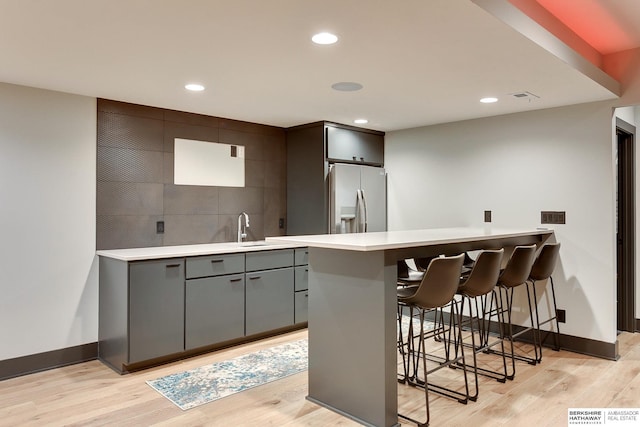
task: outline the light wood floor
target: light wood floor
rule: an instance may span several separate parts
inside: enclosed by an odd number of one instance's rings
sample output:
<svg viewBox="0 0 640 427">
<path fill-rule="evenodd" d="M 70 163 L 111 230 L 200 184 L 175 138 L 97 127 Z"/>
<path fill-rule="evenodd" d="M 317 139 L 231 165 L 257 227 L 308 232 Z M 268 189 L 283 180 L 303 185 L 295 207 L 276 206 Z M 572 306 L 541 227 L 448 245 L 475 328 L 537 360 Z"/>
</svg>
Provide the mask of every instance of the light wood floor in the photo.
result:
<svg viewBox="0 0 640 427">
<path fill-rule="evenodd" d="M 123 376 L 117 374 L 97 361 L 93 361 L 12 379 L 0 382 L 0 426 L 114 425 L 131 426 L 353 426 L 357 424 L 305 400 L 307 389 L 306 373 L 302 373 L 183 412 L 144 383 L 147 380 L 226 359 L 307 336 L 303 330 Z M 640 408 L 640 334 L 623 333 L 619 336 L 620 360 L 614 362 L 567 352 L 544 349 L 544 362 L 536 367 L 518 363 L 516 379 L 503 384 L 486 378 L 480 380 L 480 396 L 478 401 L 463 405 L 452 400 L 431 395 L 431 426 L 567 426 L 567 409 L 571 407 L 611 407 Z M 418 410 L 411 415 L 421 416 L 422 393 L 405 386 L 399 386 L 400 411 Z M 445 368 L 429 379 L 449 381 L 460 372 Z"/>
</svg>

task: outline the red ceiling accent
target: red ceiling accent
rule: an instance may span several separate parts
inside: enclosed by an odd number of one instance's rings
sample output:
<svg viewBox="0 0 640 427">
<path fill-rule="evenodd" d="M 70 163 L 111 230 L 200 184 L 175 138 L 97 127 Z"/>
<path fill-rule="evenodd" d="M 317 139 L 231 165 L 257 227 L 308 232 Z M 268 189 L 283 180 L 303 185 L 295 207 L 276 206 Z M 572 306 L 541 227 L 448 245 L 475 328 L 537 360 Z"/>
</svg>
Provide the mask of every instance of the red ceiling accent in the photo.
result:
<svg viewBox="0 0 640 427">
<path fill-rule="evenodd" d="M 638 47 L 637 30 L 638 23 L 630 22 L 631 17 L 625 15 L 625 8 L 629 7 L 631 3 L 625 0 L 537 0 L 537 2 L 601 54 L 606 54 Z M 640 1 L 632 0 L 637 8 L 640 9 Z"/>
</svg>

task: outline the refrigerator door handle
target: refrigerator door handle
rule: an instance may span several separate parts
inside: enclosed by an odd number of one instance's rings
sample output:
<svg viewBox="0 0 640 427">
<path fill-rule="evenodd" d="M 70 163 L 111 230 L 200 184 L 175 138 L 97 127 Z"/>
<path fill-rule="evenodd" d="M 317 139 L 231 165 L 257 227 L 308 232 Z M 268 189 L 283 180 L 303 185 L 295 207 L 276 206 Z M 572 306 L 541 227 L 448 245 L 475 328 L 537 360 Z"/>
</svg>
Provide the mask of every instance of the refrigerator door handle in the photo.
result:
<svg viewBox="0 0 640 427">
<path fill-rule="evenodd" d="M 362 202 L 364 215 L 363 216 L 363 226 L 362 228 L 363 232 L 367 232 L 368 224 L 368 209 L 365 196 L 365 193 L 363 189 L 360 189 L 361 195 L 361 200 Z"/>
<path fill-rule="evenodd" d="M 366 203 L 364 195 L 364 191 L 362 189 L 358 189 L 356 193 L 357 197 L 356 208 L 356 232 L 366 232 L 367 220 Z"/>
<path fill-rule="evenodd" d="M 361 190 L 357 188 L 356 193 L 355 221 L 354 228 L 353 232 L 360 232 L 361 216 L 361 211 L 362 207 L 361 202 Z"/>
</svg>

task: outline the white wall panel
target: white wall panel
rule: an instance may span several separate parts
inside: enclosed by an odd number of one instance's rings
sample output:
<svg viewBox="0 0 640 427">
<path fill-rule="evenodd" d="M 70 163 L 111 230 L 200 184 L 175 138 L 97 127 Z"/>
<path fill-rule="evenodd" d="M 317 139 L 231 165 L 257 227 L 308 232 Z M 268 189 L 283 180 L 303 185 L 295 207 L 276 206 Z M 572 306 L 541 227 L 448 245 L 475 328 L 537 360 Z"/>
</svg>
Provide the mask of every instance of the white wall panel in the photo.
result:
<svg viewBox="0 0 640 427">
<path fill-rule="evenodd" d="M 385 165 L 389 174 L 389 230 L 455 226 L 483 226 L 483 210 L 492 210 L 494 227 L 540 227 L 540 210 L 566 211 L 567 224 L 551 226 L 562 244 L 561 259 L 554 275 L 560 308 L 567 309 L 567 323 L 561 325 L 562 333 L 612 343 L 616 340 L 615 322 L 614 169 L 612 131 L 612 109 L 610 103 L 591 103 L 577 106 L 545 110 L 411 129 L 388 133 L 385 142 Z"/>
<path fill-rule="evenodd" d="M 0 248 L 0 326 L 0 360 L 54 350 L 97 341 L 97 264 L 95 260 L 96 117 L 96 99 L 0 83 Z"/>
</svg>

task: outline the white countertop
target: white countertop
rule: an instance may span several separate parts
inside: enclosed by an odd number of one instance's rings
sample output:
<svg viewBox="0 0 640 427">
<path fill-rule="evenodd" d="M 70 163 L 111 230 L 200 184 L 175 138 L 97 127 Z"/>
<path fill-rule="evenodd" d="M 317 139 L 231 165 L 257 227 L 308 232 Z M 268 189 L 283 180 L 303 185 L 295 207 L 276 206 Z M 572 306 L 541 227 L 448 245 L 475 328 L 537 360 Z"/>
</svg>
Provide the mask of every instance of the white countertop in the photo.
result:
<svg viewBox="0 0 640 427">
<path fill-rule="evenodd" d="M 155 247 L 106 250 L 95 251 L 97 255 L 125 261 L 131 261 L 233 253 L 241 253 L 279 249 L 289 249 L 309 246 L 314 247 L 360 251 L 372 251 L 424 246 L 440 244 L 464 242 L 478 240 L 487 240 L 528 235 L 549 235 L 554 233 L 552 229 L 512 229 L 468 228 L 440 228 L 436 229 L 408 230 L 381 232 L 290 236 L 267 237 L 265 241 L 237 243 L 233 242 Z"/>
<path fill-rule="evenodd" d="M 202 244 L 138 248 L 105 250 L 100 250 L 96 251 L 97 255 L 116 259 L 124 261 L 131 261 L 157 259 L 173 258 L 190 256 L 211 255 L 234 253 L 240 253 L 278 249 L 290 249 L 307 246 L 294 242 L 284 242 L 259 241 L 255 242 L 234 243 L 236 242 Z"/>
<path fill-rule="evenodd" d="M 481 228 L 439 228 L 431 229 L 395 231 L 360 233 L 269 237 L 265 240 L 270 243 L 289 243 L 303 246 L 356 251 L 372 251 L 434 245 L 437 244 L 456 243 L 480 240 L 488 240 L 529 235 L 549 235 L 554 233 L 552 229 L 503 229 Z"/>
</svg>

